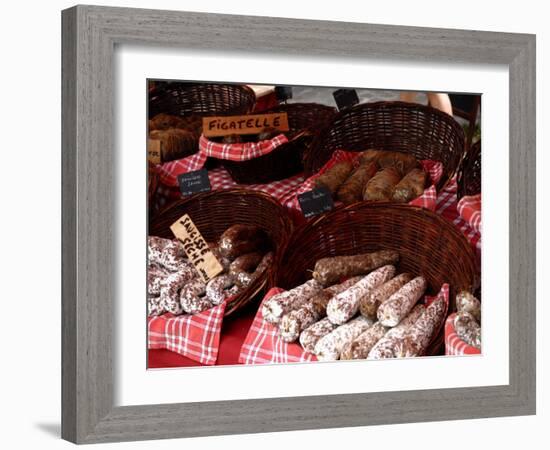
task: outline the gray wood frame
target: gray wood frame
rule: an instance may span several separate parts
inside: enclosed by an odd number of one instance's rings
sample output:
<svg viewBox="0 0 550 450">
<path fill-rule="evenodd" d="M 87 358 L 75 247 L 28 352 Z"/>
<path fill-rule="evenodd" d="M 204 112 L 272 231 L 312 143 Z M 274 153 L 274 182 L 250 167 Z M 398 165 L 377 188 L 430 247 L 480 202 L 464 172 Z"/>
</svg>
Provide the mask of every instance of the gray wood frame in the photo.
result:
<svg viewBox="0 0 550 450">
<path fill-rule="evenodd" d="M 394 423 L 535 414 L 535 35 L 272 18 L 86 6 L 76 6 L 62 12 L 62 103 L 63 107 L 62 166 L 63 243 L 62 248 L 62 438 L 78 443 L 85 443 L 279 431 Z M 113 407 L 113 384 L 112 353 L 114 288 L 113 235 L 113 100 L 113 54 L 115 43 L 147 44 L 198 49 L 253 51 L 266 53 L 321 55 L 325 57 L 368 57 L 440 62 L 504 64 L 510 69 L 510 384 L 502 386 L 252 400 Z"/>
</svg>

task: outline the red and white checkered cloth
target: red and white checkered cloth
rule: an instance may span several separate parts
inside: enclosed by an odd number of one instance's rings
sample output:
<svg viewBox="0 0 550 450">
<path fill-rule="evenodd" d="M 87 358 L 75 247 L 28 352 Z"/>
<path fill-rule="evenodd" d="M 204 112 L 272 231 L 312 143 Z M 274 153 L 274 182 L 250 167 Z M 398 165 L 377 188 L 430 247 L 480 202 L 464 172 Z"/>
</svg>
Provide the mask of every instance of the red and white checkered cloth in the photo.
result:
<svg viewBox="0 0 550 450">
<path fill-rule="evenodd" d="M 444 190 L 440 192 L 437 200 L 436 213 L 453 223 L 465 236 L 477 253 L 479 259 L 481 256 L 481 235 L 479 231 L 471 227 L 471 225 L 460 216 L 457 206 L 457 187 L 456 178 L 455 176 Z"/>
<path fill-rule="evenodd" d="M 461 339 L 456 333 L 454 325 L 454 320 L 457 313 L 452 313 L 447 319 L 445 325 L 445 354 L 448 355 L 460 356 L 463 355 L 477 355 L 482 354 L 480 350 L 474 347 L 469 345 Z"/>
<path fill-rule="evenodd" d="M 208 157 L 213 157 L 219 159 L 235 161 L 247 161 L 268 154 L 278 147 L 288 142 L 287 138 L 284 134 L 280 134 L 269 140 L 263 140 L 259 142 L 239 143 L 231 144 L 217 143 L 209 140 L 202 134 L 199 141 L 199 152 L 185 158 L 168 162 L 158 166 L 160 179 L 163 184 L 169 186 L 178 186 L 177 177 L 181 174 L 200 169 L 204 166 Z"/>
<path fill-rule="evenodd" d="M 481 193 L 473 196 L 465 196 L 459 200 L 457 205 L 457 209 L 460 215 L 473 229 L 479 233 L 481 233 Z"/>
<path fill-rule="evenodd" d="M 290 195 L 302 184 L 304 179 L 302 175 L 298 174 L 289 178 L 275 181 L 265 184 L 252 184 L 243 186 L 247 189 L 259 191 L 269 194 L 281 203 Z M 208 171 L 212 191 L 237 187 L 243 187 L 233 180 L 227 170 L 221 167 Z M 178 188 L 171 188 L 160 184 L 157 193 L 157 200 L 159 203 L 159 207 L 165 206 L 169 200 L 176 200 L 181 198 L 181 194 Z"/>
<path fill-rule="evenodd" d="M 287 343 L 278 337 L 278 328 L 270 324 L 263 320 L 260 307 L 257 313 L 241 348 L 239 359 L 239 363 L 244 364 L 287 363 L 317 361 L 316 356 L 303 350 L 299 343 Z M 427 306 L 437 298 L 443 296 L 448 308 L 449 294 L 449 288 L 448 284 L 444 284 L 438 294 L 435 297 L 425 296 L 424 301 Z M 281 288 L 272 288 L 268 292 L 262 302 L 262 304 L 274 295 L 283 291 Z M 434 334 L 434 338 L 439 335 L 440 329 Z"/>
<path fill-rule="evenodd" d="M 308 178 L 296 192 L 286 200 L 285 205 L 292 211 L 301 211 L 298 199 L 298 195 L 311 190 L 315 187 L 315 181 L 319 176 L 323 174 L 337 163 L 346 161 L 357 165 L 360 153 L 341 150 L 337 150 L 333 154 L 330 160 L 320 169 L 318 173 Z M 437 192 L 435 186 L 441 177 L 443 169 L 441 162 L 425 160 L 420 162 L 424 169 L 429 175 L 432 183 L 429 187 L 425 189 L 423 194 L 419 197 L 411 201 L 409 204 L 422 207 L 434 211 L 436 207 Z M 336 202 L 337 206 L 341 202 Z"/>
<path fill-rule="evenodd" d="M 206 365 L 215 365 L 217 360 L 222 324 L 227 301 L 219 305 L 195 315 L 185 315 L 175 316 L 169 313 L 159 316 L 148 318 L 148 349 L 165 349 L 175 352 Z"/>
</svg>

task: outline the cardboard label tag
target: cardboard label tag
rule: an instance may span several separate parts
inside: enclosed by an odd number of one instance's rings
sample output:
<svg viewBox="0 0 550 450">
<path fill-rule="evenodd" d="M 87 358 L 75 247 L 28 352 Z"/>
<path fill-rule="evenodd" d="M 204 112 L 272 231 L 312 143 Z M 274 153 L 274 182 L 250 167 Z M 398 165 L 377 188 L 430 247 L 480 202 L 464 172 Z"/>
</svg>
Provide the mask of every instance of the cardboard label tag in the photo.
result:
<svg viewBox="0 0 550 450">
<path fill-rule="evenodd" d="M 203 134 L 207 137 L 213 137 L 230 135 L 235 134 L 239 135 L 250 134 L 258 134 L 266 128 L 272 128 L 281 131 L 289 131 L 287 112 L 279 113 L 261 114 L 234 116 L 225 116 L 203 117 Z"/>
<path fill-rule="evenodd" d="M 177 178 L 180 189 L 180 191 L 183 196 L 187 196 L 195 193 L 206 192 L 210 191 L 211 187 L 208 175 L 207 169 L 202 169 L 194 171 L 179 175 Z"/>
<path fill-rule="evenodd" d="M 338 110 L 340 111 L 344 109 L 349 108 L 359 103 L 359 99 L 357 93 L 354 89 L 339 89 L 333 92 L 333 96 L 337 105 Z"/>
<path fill-rule="evenodd" d="M 154 139 L 148 139 L 147 147 L 147 151 L 148 161 L 154 164 L 161 164 L 161 141 Z"/>
<path fill-rule="evenodd" d="M 303 215 L 307 218 L 327 212 L 332 210 L 334 206 L 332 196 L 329 190 L 323 187 L 321 187 L 306 192 L 297 196 Z"/>
<path fill-rule="evenodd" d="M 212 279 L 223 271 L 223 267 L 211 251 L 207 243 L 187 213 L 172 224 L 170 228 L 174 235 L 182 244 L 185 252 L 189 260 L 197 270 L 202 280 L 206 283 Z"/>
</svg>

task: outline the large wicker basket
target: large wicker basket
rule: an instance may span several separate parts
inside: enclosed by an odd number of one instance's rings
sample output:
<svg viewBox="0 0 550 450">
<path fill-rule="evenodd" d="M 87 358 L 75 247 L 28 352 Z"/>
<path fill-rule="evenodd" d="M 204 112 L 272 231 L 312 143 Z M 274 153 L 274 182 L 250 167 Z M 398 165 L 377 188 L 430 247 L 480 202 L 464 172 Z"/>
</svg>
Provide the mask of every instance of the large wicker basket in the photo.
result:
<svg viewBox="0 0 550 450">
<path fill-rule="evenodd" d="M 459 199 L 466 195 L 476 195 L 481 193 L 481 141 L 478 141 L 471 146 L 462 163 L 460 169 L 458 176 L 458 188 L 457 195 Z"/>
<path fill-rule="evenodd" d="M 335 108 L 315 103 L 291 103 L 279 105 L 261 113 L 268 113 L 287 112 L 290 131 L 286 133 L 289 142 L 278 147 L 269 154 L 251 160 L 239 162 L 224 160 L 223 164 L 230 174 L 234 181 L 240 184 L 259 184 L 284 179 L 303 171 L 303 154 L 312 143 L 315 136 L 332 120 L 336 113 Z"/>
<path fill-rule="evenodd" d="M 461 126 L 450 116 L 432 107 L 411 103 L 394 101 L 387 102 L 363 103 L 338 113 L 331 124 L 316 139 L 304 156 L 305 175 L 310 176 L 317 172 L 330 158 L 335 150 L 361 151 L 369 149 L 390 150 L 413 154 L 417 159 L 440 161 L 443 165 L 443 173 L 436 187 L 440 191 L 455 174 L 464 155 L 464 134 Z"/>
<path fill-rule="evenodd" d="M 190 83 L 182 82 L 159 83 L 159 86 L 149 93 L 149 104 L 148 115 L 150 119 L 160 113 L 164 113 L 177 116 L 201 115 L 200 116 L 244 114 L 251 112 L 254 107 L 256 98 L 254 92 L 248 86 L 235 84 Z"/>
<path fill-rule="evenodd" d="M 149 234 L 167 238 L 174 237 L 169 226 L 184 214 L 189 214 L 195 224 L 205 239 L 209 242 L 216 242 L 224 231 L 232 225 L 239 223 L 255 225 L 265 230 L 268 234 L 273 246 L 276 259 L 290 237 L 292 230 L 292 224 L 283 207 L 270 196 L 260 192 L 241 189 L 230 189 L 197 194 L 178 201 L 165 208 L 149 221 Z M 229 303 L 226 308 L 225 315 L 233 313 L 258 297 L 266 289 L 271 269 L 269 270 Z"/>
<path fill-rule="evenodd" d="M 298 285 L 310 278 L 316 261 L 324 257 L 355 254 L 385 249 L 398 251 L 400 255 L 398 270 L 424 276 L 428 283 L 428 294 L 435 295 L 444 283 L 448 283 L 450 289 L 449 312 L 455 311 L 455 296 L 460 289 L 467 289 L 473 292 L 480 282 L 480 276 L 476 267 L 476 258 L 470 245 L 461 233 L 449 222 L 428 210 L 408 205 L 378 204 L 358 203 L 347 207 L 339 208 L 304 225 L 295 232 L 276 262 L 276 269 L 271 274 L 270 285 L 288 289 Z M 442 329 L 429 353 L 434 354 L 441 348 L 443 333 Z"/>
<path fill-rule="evenodd" d="M 156 210 L 156 196 L 159 183 L 159 175 L 155 165 L 148 161 L 148 171 L 147 182 L 148 198 L 147 196 L 148 203 L 148 207 L 149 215 L 155 214 Z"/>
</svg>

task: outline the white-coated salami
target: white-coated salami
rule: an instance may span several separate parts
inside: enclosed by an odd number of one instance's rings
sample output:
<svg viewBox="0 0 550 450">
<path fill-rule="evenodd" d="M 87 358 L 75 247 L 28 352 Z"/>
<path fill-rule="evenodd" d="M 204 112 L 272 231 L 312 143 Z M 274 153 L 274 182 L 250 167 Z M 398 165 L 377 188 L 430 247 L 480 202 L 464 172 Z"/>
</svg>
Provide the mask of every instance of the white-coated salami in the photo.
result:
<svg viewBox="0 0 550 450">
<path fill-rule="evenodd" d="M 165 269 L 155 265 L 149 265 L 147 273 L 148 281 L 148 294 L 154 296 L 159 296 L 164 279 L 171 273 Z"/>
<path fill-rule="evenodd" d="M 299 336 L 302 331 L 322 318 L 326 316 L 326 307 L 330 299 L 335 295 L 347 289 L 360 280 L 363 277 L 354 277 L 340 284 L 334 285 L 319 292 L 313 296 L 304 304 L 296 309 L 292 310 L 281 317 L 279 324 L 279 334 L 282 340 L 286 342 L 294 342 Z"/>
<path fill-rule="evenodd" d="M 398 342 L 402 340 L 409 327 L 413 325 L 423 312 L 425 308 L 424 305 L 418 304 L 412 310 L 396 327 L 389 329 L 386 333 L 373 347 L 370 351 L 367 358 L 370 359 L 378 359 L 391 358 L 395 357 L 395 348 Z"/>
<path fill-rule="evenodd" d="M 205 293 L 209 301 L 214 305 L 220 305 L 226 299 L 231 296 L 230 289 L 235 285 L 235 281 L 233 276 L 229 274 L 224 274 L 216 277 L 211 280 L 206 284 Z"/>
<path fill-rule="evenodd" d="M 478 349 L 481 349 L 481 327 L 473 315 L 468 312 L 460 312 L 456 314 L 454 321 L 455 332 L 461 339 L 469 345 Z"/>
<path fill-rule="evenodd" d="M 148 309 L 148 316 L 158 316 L 165 313 L 166 312 L 162 306 L 161 305 L 160 296 L 148 295 L 147 307 Z"/>
<path fill-rule="evenodd" d="M 395 357 L 413 357 L 422 355 L 426 350 L 431 340 L 445 319 L 446 304 L 444 299 L 440 297 L 433 301 L 423 312 L 420 317 L 416 320 L 414 324 L 409 327 L 405 334 L 404 339 L 399 342 L 396 347 L 395 352 Z"/>
<path fill-rule="evenodd" d="M 181 307 L 187 314 L 196 314 L 206 310 L 213 306 L 210 300 L 206 295 L 206 284 L 201 280 L 197 279 L 188 283 L 182 288 L 180 297 Z"/>
<path fill-rule="evenodd" d="M 403 273 L 395 277 L 381 285 L 373 289 L 369 294 L 362 298 L 359 307 L 360 312 L 363 316 L 375 319 L 377 316 L 377 311 L 380 305 L 407 283 L 412 280 L 413 276 L 407 273 Z"/>
<path fill-rule="evenodd" d="M 407 283 L 380 305 L 377 312 L 378 319 L 382 325 L 389 327 L 395 327 L 412 309 L 425 292 L 427 285 L 426 281 L 421 275 Z"/>
<path fill-rule="evenodd" d="M 385 335 L 387 328 L 382 325 L 378 322 L 373 324 L 373 325 L 351 342 L 345 345 L 339 358 L 344 360 L 359 359 L 366 359 L 370 351 L 379 340 Z"/>
<path fill-rule="evenodd" d="M 275 295 L 266 301 L 262 307 L 262 316 L 268 323 L 277 324 L 282 316 L 289 311 L 298 307 L 303 304 L 316 293 L 322 290 L 322 286 L 314 280 L 310 280 L 303 284 L 290 290 Z"/>
<path fill-rule="evenodd" d="M 307 352 L 314 353 L 315 346 L 319 340 L 337 328 L 337 326 L 331 322 L 325 316 L 325 318 L 313 324 L 301 332 L 299 339 L 301 345 Z"/>
<path fill-rule="evenodd" d="M 183 248 L 178 240 L 170 240 L 161 238 L 154 236 L 148 236 L 148 258 L 149 264 L 155 264 L 173 272 L 188 270 L 195 270 L 191 263 L 186 258 Z"/>
<path fill-rule="evenodd" d="M 332 298 L 327 305 L 327 316 L 331 322 L 338 324 L 342 324 L 346 322 L 356 315 L 361 300 L 373 289 L 392 278 L 395 274 L 395 267 L 391 265 L 386 265 L 372 272 L 351 287 Z"/>
<path fill-rule="evenodd" d="M 164 279 L 161 287 L 160 296 L 161 305 L 166 311 L 179 316 L 183 311 L 180 304 L 179 298 L 179 294 L 183 285 L 190 281 L 189 277 L 189 273 L 184 271 L 185 272 L 174 272 Z"/>
<path fill-rule="evenodd" d="M 480 302 L 474 295 L 467 291 L 462 291 L 457 294 L 456 299 L 456 308 L 459 313 L 466 312 L 472 315 L 479 324 L 481 321 L 481 306 Z"/>
<path fill-rule="evenodd" d="M 360 316 L 349 322 L 339 326 L 334 330 L 319 340 L 315 345 L 314 352 L 318 359 L 322 361 L 338 360 L 341 352 L 347 343 L 352 342 L 352 341 L 371 326 L 373 325 L 373 320 Z"/>
</svg>

